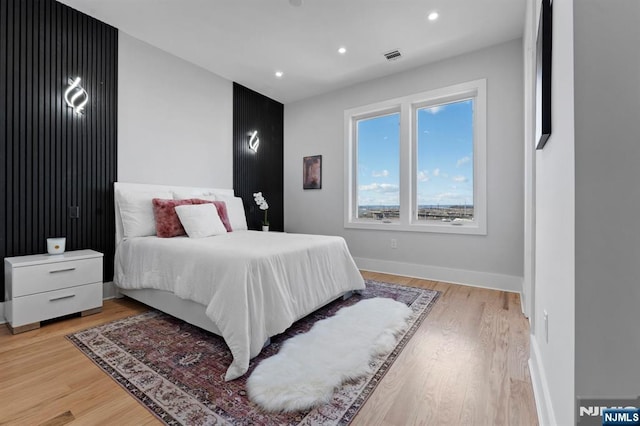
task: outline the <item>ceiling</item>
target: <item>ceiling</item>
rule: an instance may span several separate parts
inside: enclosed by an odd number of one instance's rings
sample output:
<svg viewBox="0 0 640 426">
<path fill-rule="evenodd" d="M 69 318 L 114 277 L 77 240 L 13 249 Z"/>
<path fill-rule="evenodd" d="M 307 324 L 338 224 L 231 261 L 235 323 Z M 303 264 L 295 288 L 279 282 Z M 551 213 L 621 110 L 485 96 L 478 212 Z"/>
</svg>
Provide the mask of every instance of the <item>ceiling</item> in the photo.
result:
<svg viewBox="0 0 640 426">
<path fill-rule="evenodd" d="M 135 37 L 225 78 L 239 83 L 285 104 L 371 79 L 384 76 L 521 37 L 523 31 L 526 0 L 60 0 L 61 2 L 107 23 Z M 394 61 L 387 61 L 382 53 L 399 48 L 403 57 Z M 440 13 L 437 21 L 429 21 L 426 16 L 433 11 Z M 338 48 L 344 46 L 347 50 L 345 55 L 338 54 Z M 283 71 L 281 79 L 275 76 L 276 71 Z"/>
</svg>

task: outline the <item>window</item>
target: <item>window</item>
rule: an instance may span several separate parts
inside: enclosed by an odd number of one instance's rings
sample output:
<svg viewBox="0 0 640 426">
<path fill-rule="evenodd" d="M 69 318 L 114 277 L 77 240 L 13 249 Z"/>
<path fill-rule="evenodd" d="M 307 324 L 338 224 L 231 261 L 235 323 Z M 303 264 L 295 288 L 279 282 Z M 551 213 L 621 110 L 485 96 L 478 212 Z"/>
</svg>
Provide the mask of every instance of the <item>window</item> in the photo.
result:
<svg viewBox="0 0 640 426">
<path fill-rule="evenodd" d="M 477 234 L 486 234 L 486 80 L 471 82 L 352 109 L 345 111 L 346 169 L 346 198 L 345 227 L 372 229 Z"/>
<path fill-rule="evenodd" d="M 416 109 L 417 179 L 417 220 L 449 222 L 456 220 L 462 221 L 473 220 L 473 99 L 459 101 L 420 108 Z"/>
<path fill-rule="evenodd" d="M 368 222 L 382 221 L 386 223 L 399 222 L 399 195 L 400 143 L 399 133 L 400 127 L 400 112 L 385 114 L 356 120 L 358 170 L 357 181 L 357 205 L 356 218 Z"/>
</svg>

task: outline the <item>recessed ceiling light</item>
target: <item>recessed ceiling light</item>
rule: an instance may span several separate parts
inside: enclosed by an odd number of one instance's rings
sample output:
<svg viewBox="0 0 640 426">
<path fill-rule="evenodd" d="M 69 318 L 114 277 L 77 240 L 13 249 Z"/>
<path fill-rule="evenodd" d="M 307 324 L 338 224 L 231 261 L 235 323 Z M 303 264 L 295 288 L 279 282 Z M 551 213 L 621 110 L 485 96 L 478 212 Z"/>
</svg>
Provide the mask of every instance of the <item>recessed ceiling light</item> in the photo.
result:
<svg viewBox="0 0 640 426">
<path fill-rule="evenodd" d="M 436 11 L 429 13 L 428 18 L 429 21 L 433 21 L 437 20 L 439 16 L 438 12 L 434 12 Z"/>
<path fill-rule="evenodd" d="M 279 78 L 283 77 L 284 73 L 281 71 L 276 71 L 275 74 L 276 77 Z"/>
<path fill-rule="evenodd" d="M 341 54 L 345 54 L 346 52 L 347 51 L 345 47 L 341 47 L 338 49 L 338 53 Z"/>
<path fill-rule="evenodd" d="M 302 5 L 302 0 L 289 0 L 290 5 L 296 7 L 298 7 Z"/>
</svg>

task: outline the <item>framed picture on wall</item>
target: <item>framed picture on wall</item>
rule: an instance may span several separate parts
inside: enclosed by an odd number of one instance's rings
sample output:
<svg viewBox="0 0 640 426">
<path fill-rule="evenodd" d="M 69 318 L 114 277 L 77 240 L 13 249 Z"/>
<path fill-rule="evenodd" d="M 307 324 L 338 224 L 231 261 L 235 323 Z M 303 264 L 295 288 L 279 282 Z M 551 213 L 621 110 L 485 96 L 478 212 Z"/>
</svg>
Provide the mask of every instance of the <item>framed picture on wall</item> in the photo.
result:
<svg viewBox="0 0 640 426">
<path fill-rule="evenodd" d="M 322 189 L 322 155 L 316 155 L 312 156 L 303 157 L 303 189 Z"/>
<path fill-rule="evenodd" d="M 551 0 L 541 0 L 541 6 L 536 45 L 536 75 L 535 108 L 535 137 L 536 149 L 542 149 L 546 143 L 551 133 L 551 82 L 552 36 L 552 7 Z"/>
</svg>

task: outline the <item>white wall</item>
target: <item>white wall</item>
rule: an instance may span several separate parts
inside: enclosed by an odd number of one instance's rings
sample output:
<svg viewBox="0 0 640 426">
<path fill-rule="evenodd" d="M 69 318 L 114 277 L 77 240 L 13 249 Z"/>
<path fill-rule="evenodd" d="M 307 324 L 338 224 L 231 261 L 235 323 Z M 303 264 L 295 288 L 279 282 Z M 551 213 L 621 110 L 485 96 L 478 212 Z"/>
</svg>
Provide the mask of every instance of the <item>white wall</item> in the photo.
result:
<svg viewBox="0 0 640 426">
<path fill-rule="evenodd" d="M 553 0 L 552 88 L 552 133 L 543 150 L 537 151 L 535 162 L 535 279 L 534 304 L 535 332 L 531 339 L 531 371 L 537 401 L 543 412 L 540 423 L 567 425 L 574 423 L 574 373 L 575 253 L 574 249 L 575 227 L 574 121 L 573 48 L 573 0 Z M 548 342 L 546 337 L 543 311 L 548 312 Z"/>
<path fill-rule="evenodd" d="M 640 207 L 640 82 L 640 2 L 636 0 L 617 0 L 613 8 L 609 2 L 601 0 L 582 0 L 574 3 L 575 70 L 576 236 L 576 395 L 586 397 L 636 398 L 640 393 L 640 230 L 636 221 Z"/>
<path fill-rule="evenodd" d="M 199 186 L 232 187 L 232 82 L 218 76 L 119 31 L 118 136 L 118 181 L 130 182 Z"/>
<path fill-rule="evenodd" d="M 522 41 L 515 40 L 504 44 L 409 71 L 357 85 L 321 96 L 285 105 L 284 156 L 285 230 L 290 231 L 344 236 L 360 267 L 404 274 L 466 283 L 520 292 L 523 272 L 523 112 Z M 487 78 L 488 125 L 487 142 L 488 164 L 488 235 L 480 236 L 345 229 L 343 223 L 344 211 L 344 109 L 482 78 Z M 323 189 L 303 191 L 302 186 L 302 156 L 323 154 Z M 390 249 L 390 238 L 397 239 L 398 249 Z"/>
</svg>

